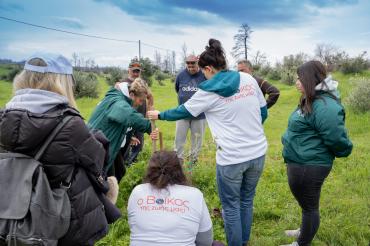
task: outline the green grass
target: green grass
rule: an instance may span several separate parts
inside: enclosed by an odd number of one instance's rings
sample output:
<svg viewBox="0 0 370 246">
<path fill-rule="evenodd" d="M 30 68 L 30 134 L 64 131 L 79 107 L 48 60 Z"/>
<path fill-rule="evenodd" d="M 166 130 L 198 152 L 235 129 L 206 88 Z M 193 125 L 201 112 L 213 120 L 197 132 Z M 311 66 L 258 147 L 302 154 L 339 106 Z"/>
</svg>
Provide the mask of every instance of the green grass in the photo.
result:
<svg viewBox="0 0 370 246">
<path fill-rule="evenodd" d="M 335 245 L 342 246 L 368 246 L 370 238 L 370 128 L 370 113 L 362 114 L 355 114 L 348 108 L 346 125 L 348 129 L 350 137 L 354 144 L 354 148 L 350 157 L 336 160 L 331 173 L 323 186 L 320 206 L 321 216 L 321 223 L 320 228 L 312 244 L 314 246 Z M 264 126 L 269 145 L 264 171 L 257 188 L 254 206 L 254 221 L 251 236 L 251 246 L 274 246 L 289 243 L 293 240 L 282 235 L 284 230 L 299 227 L 301 213 L 297 203 L 289 190 L 285 167 L 281 155 L 282 147 L 280 138 L 287 126 L 288 117 L 298 102 L 299 95 L 295 88 L 274 82 L 281 92 L 280 100 L 269 112 L 269 117 Z M 120 185 L 120 192 L 117 204 L 123 212 L 123 217 L 111 226 L 109 234 L 95 245 L 129 245 L 129 228 L 127 222 L 126 208 L 128 198 L 133 187 L 141 182 L 151 151 L 151 141 L 146 137 L 144 149 L 139 162 L 128 170 Z M 193 185 L 199 188 L 204 194 L 209 210 L 220 206 L 216 188 L 215 173 L 215 148 L 209 130 L 207 130 L 198 165 L 194 169 L 191 177 Z M 166 81 L 164 86 L 159 86 L 156 82 L 152 87 L 156 109 L 162 110 L 176 106 L 177 102 L 172 82 Z M 78 106 L 83 116 L 87 119 L 96 105 L 107 90 L 107 86 L 100 77 L 100 95 L 98 99 L 77 99 Z M 158 121 L 157 125 L 163 133 L 165 148 L 172 150 L 175 130 L 175 123 Z M 352 86 L 348 80 L 355 75 L 343 75 L 335 72 L 334 76 L 340 83 L 340 90 L 344 101 Z M 11 84 L 0 80 L 0 108 L 11 98 Z M 215 239 L 225 241 L 222 219 L 212 216 Z M 360 76 L 370 77 L 370 72 L 366 72 Z"/>
</svg>

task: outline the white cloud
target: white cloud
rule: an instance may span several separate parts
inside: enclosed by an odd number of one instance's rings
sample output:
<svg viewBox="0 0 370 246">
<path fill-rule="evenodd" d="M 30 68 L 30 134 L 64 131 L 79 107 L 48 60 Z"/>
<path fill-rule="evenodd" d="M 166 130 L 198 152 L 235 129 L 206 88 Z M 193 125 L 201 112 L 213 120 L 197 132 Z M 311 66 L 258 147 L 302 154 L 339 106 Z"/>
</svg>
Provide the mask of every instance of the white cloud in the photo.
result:
<svg viewBox="0 0 370 246">
<path fill-rule="evenodd" d="M 168 49 L 177 51 L 178 62 L 181 54 L 181 46 L 186 42 L 189 52 L 201 53 L 207 44 L 209 38 L 215 38 L 221 41 L 228 57 L 231 68 L 235 61 L 231 57 L 230 52 L 234 44 L 233 37 L 237 30 L 239 24 L 227 22 L 203 11 L 199 13 L 205 18 L 210 18 L 215 25 L 181 27 L 169 26 L 167 22 L 162 25 L 143 22 L 129 15 L 117 7 L 99 2 L 88 0 L 74 1 L 70 0 L 62 1 L 36 1 L 32 2 L 18 0 L 25 9 L 25 16 L 20 15 L 15 18 L 37 24 L 52 26 L 52 21 L 55 16 L 79 23 L 84 26 L 82 33 L 102 36 L 119 39 L 139 41 Z M 293 28 L 275 28 L 254 29 L 251 40 L 251 54 L 259 50 L 267 55 L 268 59 L 273 63 L 286 55 L 302 52 L 312 54 L 316 44 L 322 42 L 331 43 L 347 51 L 351 54 L 357 54 L 369 47 L 370 39 L 369 24 L 362 25 L 358 24 L 370 23 L 370 18 L 364 9 L 370 4 L 363 0 L 359 4 L 351 7 L 336 7 L 324 9 L 316 9 L 318 15 L 303 25 Z M 138 55 L 138 44 L 94 39 L 66 34 L 24 26 L 17 24 L 11 24 L 12 28 L 6 29 L 0 28 L 0 37 L 6 35 L 6 39 L 0 39 L 0 51 L 1 57 L 19 60 L 27 57 L 38 49 L 51 52 L 58 52 L 70 57 L 75 52 L 87 58 L 94 58 L 99 65 L 117 65 L 125 68 L 131 58 Z M 142 55 L 153 59 L 155 49 L 142 45 Z M 43 5 L 38 9 L 32 5 Z M 163 56 L 167 52 L 159 50 Z"/>
</svg>

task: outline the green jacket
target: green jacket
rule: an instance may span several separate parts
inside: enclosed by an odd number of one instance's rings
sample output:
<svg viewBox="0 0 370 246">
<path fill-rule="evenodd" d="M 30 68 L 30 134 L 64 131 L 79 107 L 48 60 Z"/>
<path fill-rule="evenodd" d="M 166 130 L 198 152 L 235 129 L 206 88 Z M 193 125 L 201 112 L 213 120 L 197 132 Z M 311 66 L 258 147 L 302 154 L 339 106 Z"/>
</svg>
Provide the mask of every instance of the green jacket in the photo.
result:
<svg viewBox="0 0 370 246">
<path fill-rule="evenodd" d="M 293 163 L 305 165 L 320 165 L 331 166 L 335 157 L 347 157 L 351 152 L 353 146 L 347 135 L 347 131 L 344 124 L 345 120 L 345 110 L 338 100 L 334 99 L 327 93 L 320 91 L 318 93 L 320 97 L 313 102 L 313 113 L 304 116 L 298 107 L 291 115 L 288 124 L 288 128 L 282 138 L 283 148 L 283 156 L 286 163 Z"/>
<path fill-rule="evenodd" d="M 107 93 L 102 101 L 96 107 L 88 123 L 89 128 L 101 130 L 110 141 L 109 150 L 109 161 L 106 170 L 110 168 L 114 161 L 128 130 L 132 130 L 140 132 L 144 132 L 151 133 L 151 125 L 149 120 L 144 118 L 142 114 L 138 113 L 132 106 L 132 100 L 124 95 L 121 91 L 112 87 Z"/>
</svg>

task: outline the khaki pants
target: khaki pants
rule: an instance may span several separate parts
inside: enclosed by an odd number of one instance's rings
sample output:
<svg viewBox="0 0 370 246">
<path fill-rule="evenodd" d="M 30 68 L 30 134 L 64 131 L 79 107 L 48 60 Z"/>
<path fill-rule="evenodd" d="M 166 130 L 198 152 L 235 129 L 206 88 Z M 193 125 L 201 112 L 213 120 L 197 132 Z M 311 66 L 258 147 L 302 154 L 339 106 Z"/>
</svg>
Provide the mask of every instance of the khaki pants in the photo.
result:
<svg viewBox="0 0 370 246">
<path fill-rule="evenodd" d="M 191 132 L 191 144 L 190 157 L 190 161 L 196 161 L 199 153 L 201 149 L 204 136 L 206 121 L 205 119 L 200 119 L 198 120 L 180 120 L 176 121 L 176 125 L 175 146 L 175 150 L 177 153 L 178 157 L 184 159 L 184 147 L 186 140 L 189 128 Z"/>
</svg>

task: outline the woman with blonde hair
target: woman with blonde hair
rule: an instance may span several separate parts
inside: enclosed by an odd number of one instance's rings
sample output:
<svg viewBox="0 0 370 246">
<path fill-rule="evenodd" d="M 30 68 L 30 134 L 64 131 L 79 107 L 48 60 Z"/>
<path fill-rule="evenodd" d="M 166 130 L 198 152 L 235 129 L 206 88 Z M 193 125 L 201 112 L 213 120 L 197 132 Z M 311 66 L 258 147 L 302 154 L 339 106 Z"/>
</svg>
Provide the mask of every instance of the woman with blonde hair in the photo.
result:
<svg viewBox="0 0 370 246">
<path fill-rule="evenodd" d="M 14 78 L 14 96 L 6 105 L 5 109 L 0 111 L 0 145 L 5 151 L 20 153 L 30 156 L 34 156 L 47 138 L 63 119 L 68 116 L 68 120 L 48 146 L 40 159 L 52 189 L 62 187 L 69 187 L 67 192 L 71 205 L 71 217 L 69 229 L 63 237 L 58 240 L 58 245 L 92 245 L 108 233 L 108 224 L 101 195 L 107 191 L 107 185 L 103 173 L 104 158 L 106 153 L 103 146 L 90 132 L 76 108 L 76 103 L 73 96 L 73 85 L 72 66 L 66 58 L 60 55 L 39 53 L 30 57 L 25 63 L 24 70 Z"/>
</svg>

